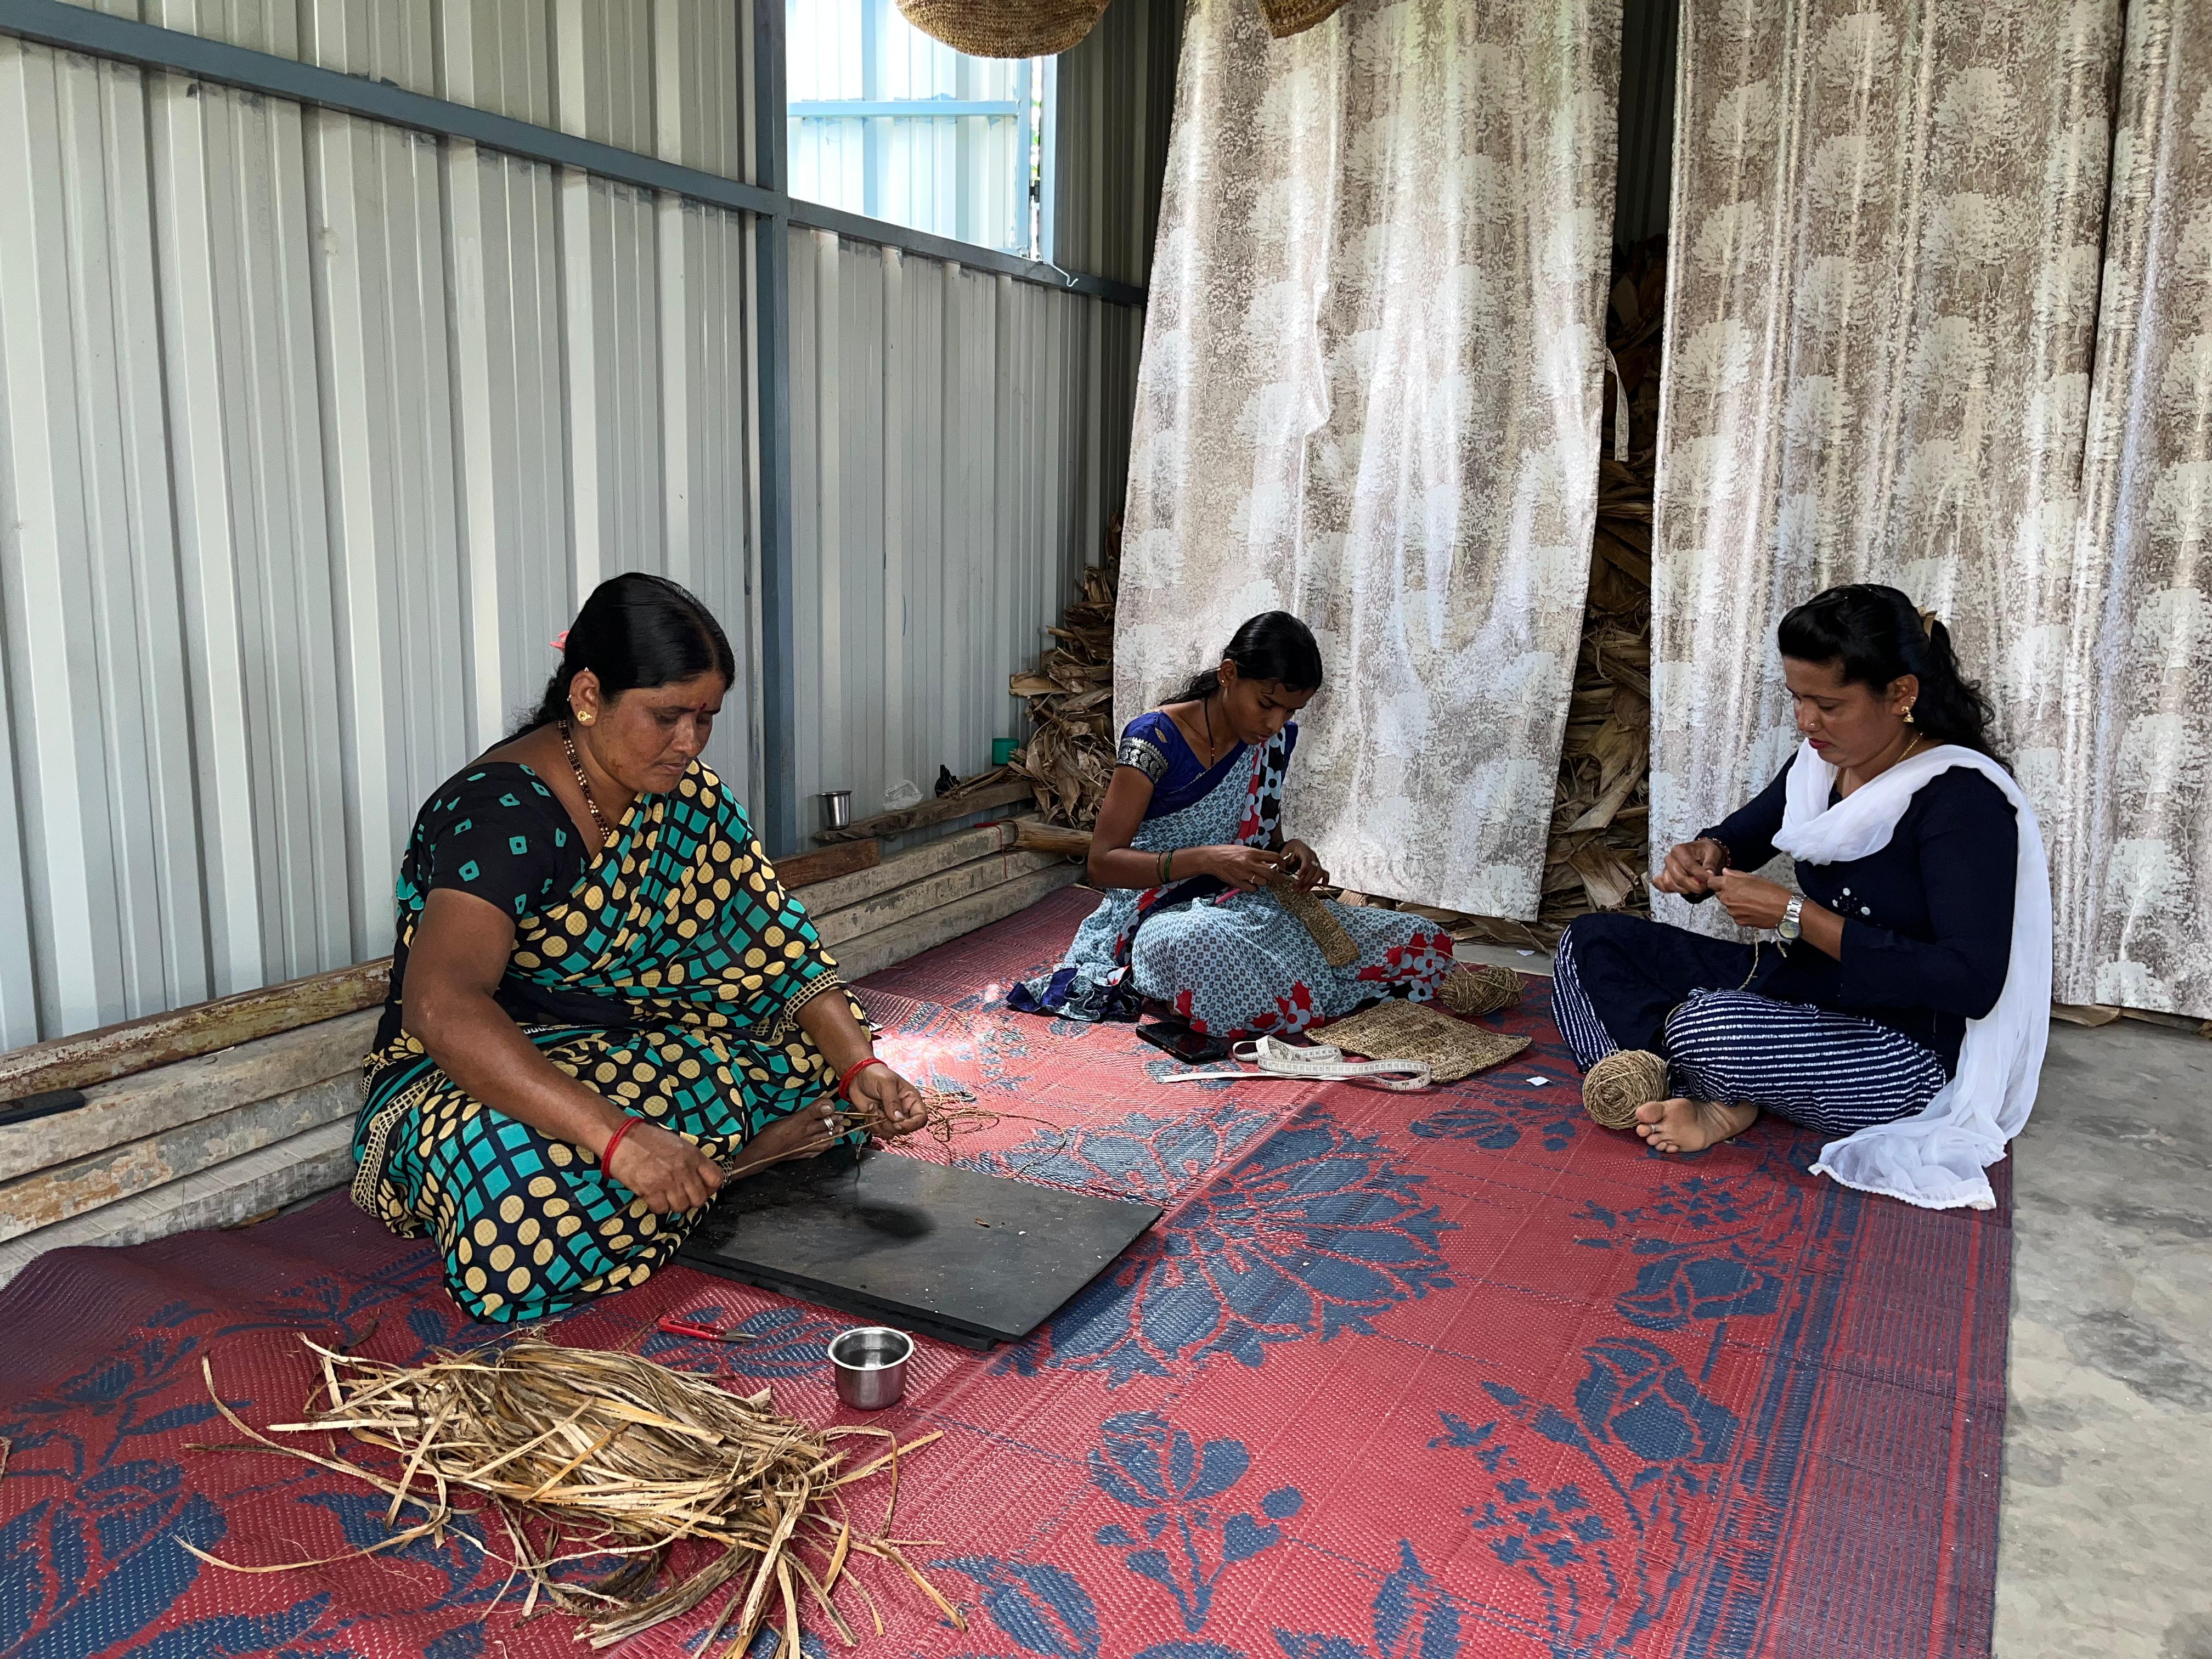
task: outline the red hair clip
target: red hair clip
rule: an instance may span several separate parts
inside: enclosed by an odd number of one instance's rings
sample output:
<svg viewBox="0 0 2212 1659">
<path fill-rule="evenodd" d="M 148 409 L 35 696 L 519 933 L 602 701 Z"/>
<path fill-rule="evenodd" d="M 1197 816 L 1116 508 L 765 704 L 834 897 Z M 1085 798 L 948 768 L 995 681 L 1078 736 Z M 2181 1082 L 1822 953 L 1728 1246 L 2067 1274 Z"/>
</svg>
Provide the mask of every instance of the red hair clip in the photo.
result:
<svg viewBox="0 0 2212 1659">
<path fill-rule="evenodd" d="M 550 642 L 551 647 L 558 653 L 565 653 L 569 630 L 564 629 Z"/>
</svg>

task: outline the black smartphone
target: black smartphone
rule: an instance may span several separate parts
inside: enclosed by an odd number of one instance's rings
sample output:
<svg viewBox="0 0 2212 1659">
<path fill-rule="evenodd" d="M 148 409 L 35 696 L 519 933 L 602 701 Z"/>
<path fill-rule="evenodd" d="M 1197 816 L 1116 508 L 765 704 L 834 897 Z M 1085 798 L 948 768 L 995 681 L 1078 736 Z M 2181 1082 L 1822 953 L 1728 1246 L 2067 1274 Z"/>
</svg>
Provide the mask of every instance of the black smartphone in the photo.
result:
<svg viewBox="0 0 2212 1659">
<path fill-rule="evenodd" d="M 1200 1065 L 1228 1059 L 1231 1051 L 1225 1044 L 1180 1022 L 1160 1020 L 1138 1026 L 1137 1036 L 1187 1064 Z"/>
</svg>

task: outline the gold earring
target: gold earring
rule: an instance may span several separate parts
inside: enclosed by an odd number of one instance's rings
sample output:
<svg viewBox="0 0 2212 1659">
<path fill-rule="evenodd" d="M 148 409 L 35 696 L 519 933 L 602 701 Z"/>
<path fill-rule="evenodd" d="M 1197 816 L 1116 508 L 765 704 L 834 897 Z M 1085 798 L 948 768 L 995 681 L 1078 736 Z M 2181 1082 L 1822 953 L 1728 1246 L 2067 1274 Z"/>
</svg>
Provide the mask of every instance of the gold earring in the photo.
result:
<svg viewBox="0 0 2212 1659">
<path fill-rule="evenodd" d="M 1909 726 L 1915 724 L 1912 709 L 1914 706 L 1908 704 L 1903 714 L 1904 722 Z"/>
</svg>

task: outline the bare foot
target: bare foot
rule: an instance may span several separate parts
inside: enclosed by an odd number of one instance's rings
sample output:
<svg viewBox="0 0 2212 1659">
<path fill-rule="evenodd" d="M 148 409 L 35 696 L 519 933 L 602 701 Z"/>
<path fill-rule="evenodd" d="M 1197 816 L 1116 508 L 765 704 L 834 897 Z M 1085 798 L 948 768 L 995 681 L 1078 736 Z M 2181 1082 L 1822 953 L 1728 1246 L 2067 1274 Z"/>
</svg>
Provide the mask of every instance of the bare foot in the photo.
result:
<svg viewBox="0 0 2212 1659">
<path fill-rule="evenodd" d="M 1755 1121 L 1759 1109 L 1752 1104 L 1694 1101 L 1680 1097 L 1661 1101 L 1646 1102 L 1636 1109 L 1636 1132 L 1655 1150 L 1667 1153 L 1697 1152 L 1743 1132 Z"/>
<path fill-rule="evenodd" d="M 812 1103 L 773 1123 L 744 1145 L 738 1164 L 729 1172 L 732 1178 L 740 1178 L 775 1164 L 817 1155 L 834 1144 L 842 1127 L 834 1109 L 827 1101 Z"/>
</svg>

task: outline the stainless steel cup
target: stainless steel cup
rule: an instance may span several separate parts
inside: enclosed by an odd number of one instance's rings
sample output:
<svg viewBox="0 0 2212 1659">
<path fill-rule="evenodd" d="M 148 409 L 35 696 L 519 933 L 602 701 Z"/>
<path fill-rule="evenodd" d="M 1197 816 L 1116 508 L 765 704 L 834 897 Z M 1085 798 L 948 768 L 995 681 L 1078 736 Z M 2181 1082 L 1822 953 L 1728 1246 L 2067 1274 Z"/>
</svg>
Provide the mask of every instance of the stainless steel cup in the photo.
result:
<svg viewBox="0 0 2212 1659">
<path fill-rule="evenodd" d="M 840 829 L 848 827 L 851 821 L 851 793 L 848 789 L 823 792 L 821 796 L 824 809 L 825 828 Z"/>
<path fill-rule="evenodd" d="M 903 1397 L 906 1364 L 915 1347 L 911 1338 L 903 1333 L 884 1326 L 849 1328 L 834 1338 L 826 1349 L 834 1368 L 837 1394 L 843 1403 L 860 1410 L 878 1410 L 895 1404 Z"/>
</svg>

